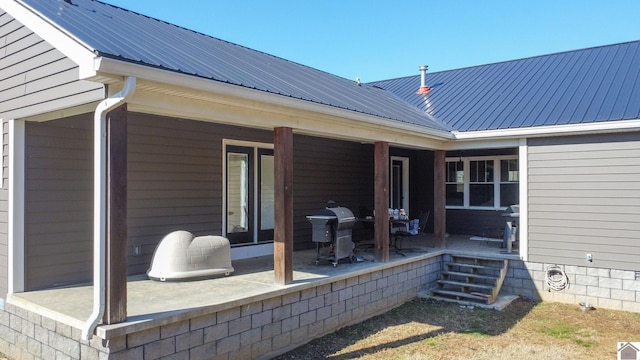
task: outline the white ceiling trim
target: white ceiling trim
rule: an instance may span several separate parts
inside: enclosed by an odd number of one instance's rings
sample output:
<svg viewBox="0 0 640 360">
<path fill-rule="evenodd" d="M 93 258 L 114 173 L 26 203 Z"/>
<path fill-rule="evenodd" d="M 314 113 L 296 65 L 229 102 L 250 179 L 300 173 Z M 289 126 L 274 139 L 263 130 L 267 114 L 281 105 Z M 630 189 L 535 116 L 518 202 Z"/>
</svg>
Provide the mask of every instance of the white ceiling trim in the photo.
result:
<svg viewBox="0 0 640 360">
<path fill-rule="evenodd" d="M 128 111 L 227 124 L 268 130 L 272 130 L 276 127 L 291 127 L 295 133 L 366 143 L 372 143 L 378 141 L 385 141 L 398 146 L 426 149 L 441 149 L 444 145 L 442 140 L 423 136 L 414 131 L 346 119 L 341 117 L 272 105 L 267 103 L 256 102 L 238 103 L 232 104 L 221 95 L 198 98 L 182 97 L 174 93 L 168 94 L 150 90 L 142 81 L 134 96 L 128 103 Z"/>
<path fill-rule="evenodd" d="M 188 99 L 253 110 L 258 114 L 268 112 L 285 116 L 293 116 L 298 119 L 313 118 L 339 122 L 344 131 L 344 125 L 360 128 L 364 126 L 369 127 L 380 136 L 370 138 L 369 141 L 383 141 L 376 138 L 394 138 L 388 134 L 393 134 L 398 138 L 404 137 L 423 138 L 423 142 L 430 146 L 435 143 L 440 144 L 444 140 L 451 139 L 452 135 L 448 132 L 424 127 L 330 106 L 238 86 L 150 67 L 107 58 L 96 58 L 95 63 L 96 77 L 102 80 L 108 79 L 114 85 L 122 81 L 122 76 L 136 76 L 139 80 L 138 89 L 158 94 L 180 97 L 182 101 Z M 336 134 L 335 130 L 325 124 L 321 128 L 328 134 Z M 130 101 L 133 110 L 140 95 L 136 94 Z M 163 108 L 169 97 L 165 96 L 157 100 Z M 152 106 L 150 98 L 144 100 L 148 109 Z M 349 136 L 348 132 L 337 135 Z"/>
</svg>

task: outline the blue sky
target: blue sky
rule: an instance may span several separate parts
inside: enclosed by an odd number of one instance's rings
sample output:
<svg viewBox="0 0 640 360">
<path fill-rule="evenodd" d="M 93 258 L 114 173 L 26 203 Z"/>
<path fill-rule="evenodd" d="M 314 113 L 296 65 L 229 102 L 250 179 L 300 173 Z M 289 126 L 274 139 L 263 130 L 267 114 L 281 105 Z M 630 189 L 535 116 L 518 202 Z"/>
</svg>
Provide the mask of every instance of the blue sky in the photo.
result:
<svg viewBox="0 0 640 360">
<path fill-rule="evenodd" d="M 428 64 L 430 72 L 439 71 L 640 39 L 640 0 L 541 0 L 533 1 L 511 0 L 448 0 L 436 1 L 370 0 L 366 1 L 346 0 L 239 0 L 235 1 L 203 0 L 105 0 L 112 4 L 232 42 L 294 61 L 350 79 L 360 78 L 365 82 L 419 74 L 419 64 Z"/>
</svg>

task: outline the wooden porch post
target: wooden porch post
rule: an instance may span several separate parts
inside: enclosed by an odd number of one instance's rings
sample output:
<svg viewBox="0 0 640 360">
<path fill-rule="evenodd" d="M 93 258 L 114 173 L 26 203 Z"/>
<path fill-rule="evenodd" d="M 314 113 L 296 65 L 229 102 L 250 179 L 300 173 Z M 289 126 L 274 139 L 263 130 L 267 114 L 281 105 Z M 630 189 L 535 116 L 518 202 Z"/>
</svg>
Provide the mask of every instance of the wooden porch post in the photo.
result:
<svg viewBox="0 0 640 360">
<path fill-rule="evenodd" d="M 107 138 L 107 197 L 106 272 L 106 291 L 105 312 L 103 318 L 103 323 L 110 324 L 126 321 L 127 315 L 127 186 L 127 105 L 125 104 L 107 113 Z"/>
<path fill-rule="evenodd" d="M 389 220 L 388 216 L 389 202 L 389 195 L 388 191 L 389 185 L 389 144 L 386 142 L 376 142 L 374 148 L 374 201 L 375 219 L 374 234 L 375 250 L 374 252 L 376 261 L 385 262 L 389 260 Z"/>
<path fill-rule="evenodd" d="M 293 134 L 291 128 L 282 127 L 274 128 L 274 187 L 275 203 L 274 214 L 275 218 L 274 231 L 274 262 L 275 282 L 281 285 L 285 285 L 293 282 L 293 169 Z"/>
<path fill-rule="evenodd" d="M 437 247 L 445 247 L 446 243 L 445 235 L 446 231 L 446 179 L 445 174 L 446 168 L 445 164 L 446 152 L 442 150 L 436 150 L 434 153 L 434 236 Z"/>
</svg>

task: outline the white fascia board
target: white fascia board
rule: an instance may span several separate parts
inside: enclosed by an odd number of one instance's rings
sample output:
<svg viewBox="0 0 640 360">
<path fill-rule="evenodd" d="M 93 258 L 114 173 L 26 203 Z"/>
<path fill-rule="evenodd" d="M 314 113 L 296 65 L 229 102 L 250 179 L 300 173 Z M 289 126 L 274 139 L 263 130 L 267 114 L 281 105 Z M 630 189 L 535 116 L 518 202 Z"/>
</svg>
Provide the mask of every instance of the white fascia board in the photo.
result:
<svg viewBox="0 0 640 360">
<path fill-rule="evenodd" d="M 0 0 L 0 7 L 18 21 L 72 60 L 79 65 L 80 77 L 87 77 L 92 75 L 93 71 L 93 60 L 95 57 L 94 49 L 87 45 L 52 22 L 47 18 L 30 7 L 22 1 L 8 0 Z"/>
<path fill-rule="evenodd" d="M 640 119 L 634 119 L 632 120 L 625 120 L 590 123 L 546 126 L 511 129 L 494 130 L 463 132 L 452 131 L 455 140 L 463 141 L 496 140 L 510 138 L 514 139 L 523 138 L 578 135 L 603 133 L 622 132 L 640 131 Z"/>
<path fill-rule="evenodd" d="M 307 101 L 247 88 L 240 86 L 169 71 L 103 57 L 97 57 L 94 69 L 97 76 L 107 77 L 135 76 L 141 79 L 141 84 L 143 83 L 142 79 L 172 86 L 184 88 L 227 96 L 231 99 L 236 98 L 270 104 L 281 107 L 307 111 L 366 123 L 410 132 L 441 141 L 453 139 L 451 133 L 447 131 L 432 129 L 348 110 L 342 109 L 328 105 L 319 104 Z M 238 106 L 237 102 L 229 102 L 225 104 Z M 216 103 L 222 100 L 215 98 Z M 394 123 L 390 127 L 390 122 Z"/>
<path fill-rule="evenodd" d="M 450 141 L 445 143 L 445 147 L 443 150 L 451 151 L 460 150 L 471 150 L 488 149 L 509 148 L 513 148 L 518 147 L 520 139 L 516 138 L 508 138 L 504 139 L 490 139 L 488 140 L 480 139 L 473 141 Z"/>
</svg>

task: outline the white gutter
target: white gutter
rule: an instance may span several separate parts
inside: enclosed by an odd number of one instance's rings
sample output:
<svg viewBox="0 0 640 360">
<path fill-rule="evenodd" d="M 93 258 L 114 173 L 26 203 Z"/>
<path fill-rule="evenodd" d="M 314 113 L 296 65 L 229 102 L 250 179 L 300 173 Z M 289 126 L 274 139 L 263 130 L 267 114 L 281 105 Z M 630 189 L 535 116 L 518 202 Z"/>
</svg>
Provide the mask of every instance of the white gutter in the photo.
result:
<svg viewBox="0 0 640 360">
<path fill-rule="evenodd" d="M 123 104 L 134 94 L 136 85 L 136 77 L 127 76 L 121 91 L 97 104 L 94 115 L 94 216 L 93 237 L 94 241 L 93 296 L 93 312 L 82 328 L 82 337 L 86 340 L 90 340 L 97 325 L 104 313 L 105 305 L 106 281 L 106 205 L 106 153 L 106 114 L 113 109 Z"/>
<path fill-rule="evenodd" d="M 636 131 L 640 130 L 640 119 L 635 119 L 631 120 L 626 120 L 579 124 L 558 125 L 534 127 L 512 129 L 490 130 L 480 131 L 460 132 L 456 131 L 452 132 L 456 140 L 483 140 L 505 138 L 521 138 L 526 137 L 528 138 L 535 137 L 569 135 L 576 135 L 592 133 L 602 133 L 621 132 Z"/>
</svg>

